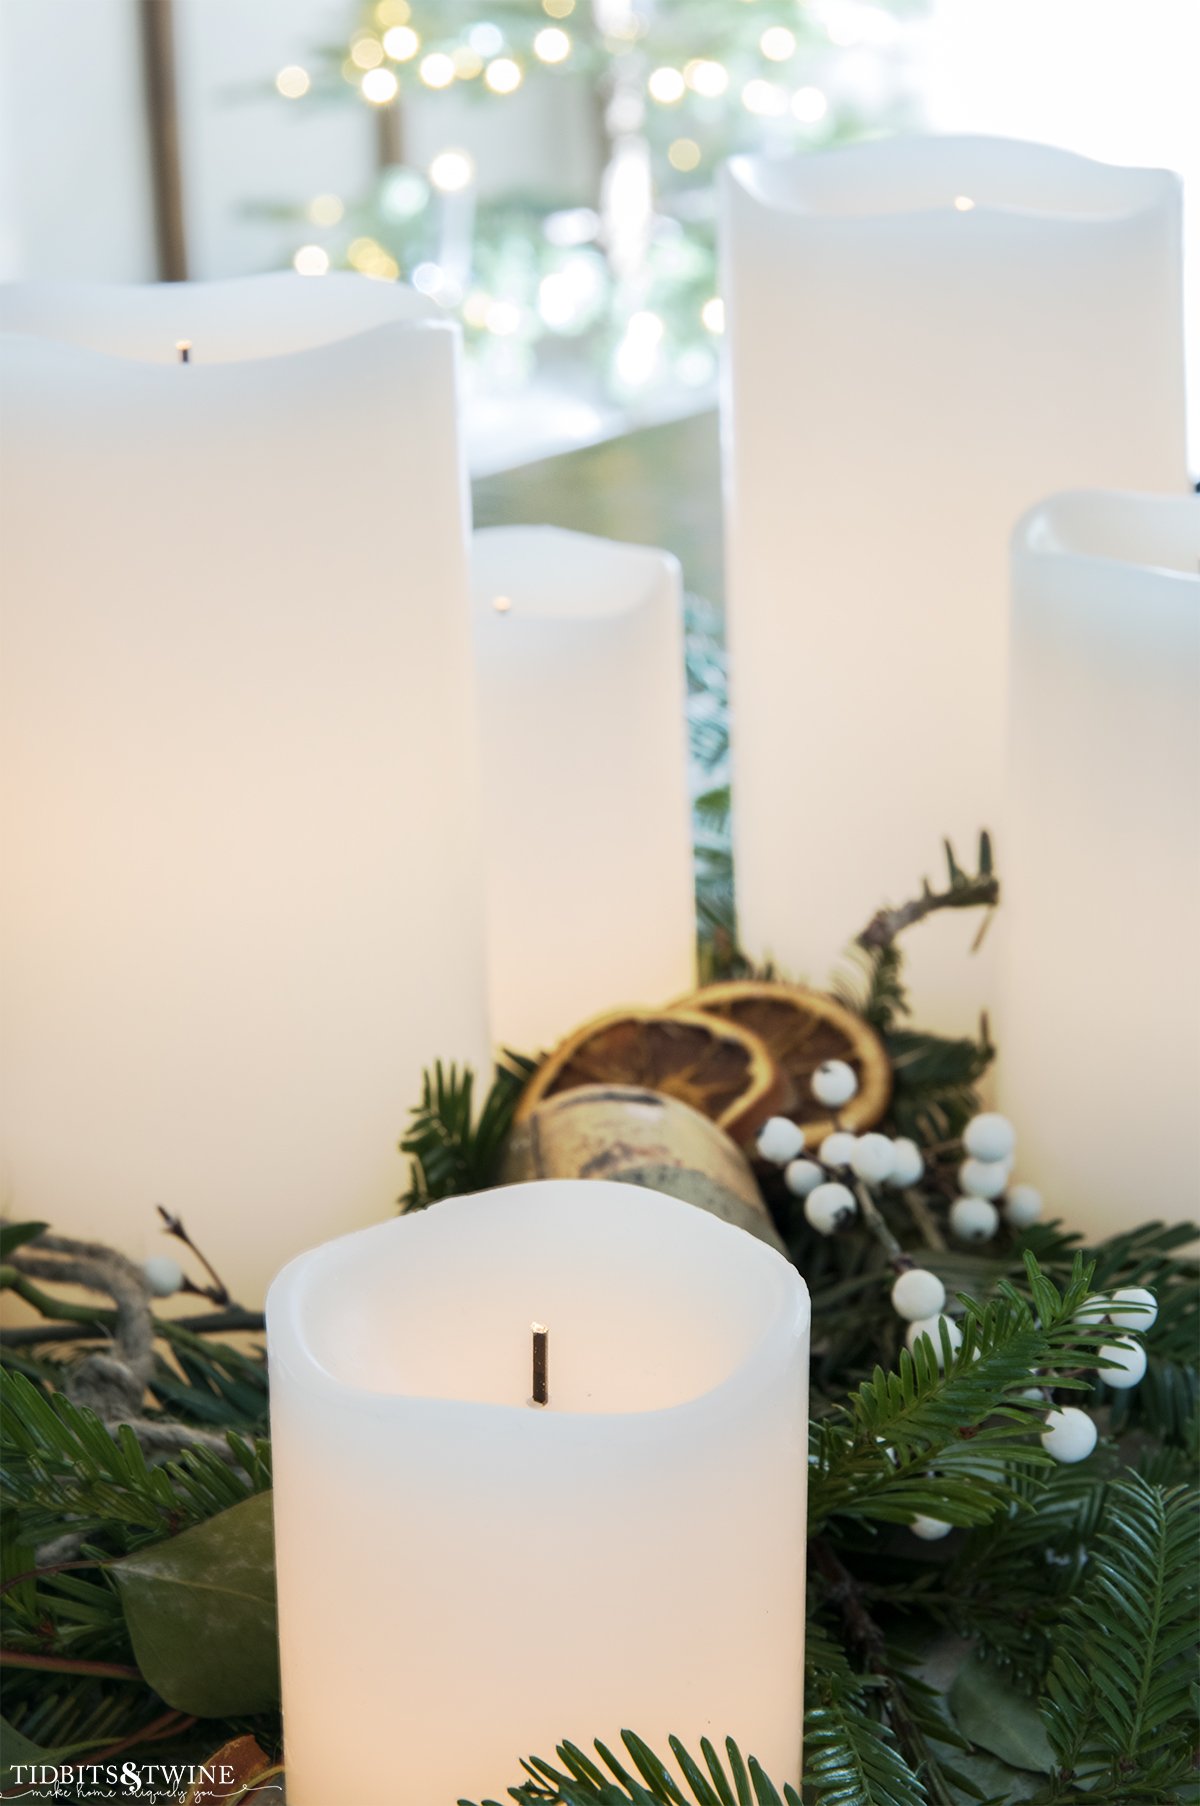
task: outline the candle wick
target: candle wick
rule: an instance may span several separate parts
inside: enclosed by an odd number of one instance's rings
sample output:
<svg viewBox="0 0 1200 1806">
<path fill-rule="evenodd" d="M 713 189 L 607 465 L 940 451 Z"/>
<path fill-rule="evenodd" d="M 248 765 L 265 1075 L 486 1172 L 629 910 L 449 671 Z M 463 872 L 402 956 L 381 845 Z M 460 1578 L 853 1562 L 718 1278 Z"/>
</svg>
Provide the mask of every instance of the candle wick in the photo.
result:
<svg viewBox="0 0 1200 1806">
<path fill-rule="evenodd" d="M 190 363 L 192 345 L 190 340 L 180 340 L 176 342 L 176 348 L 179 358 L 180 363 L 185 364 Z"/>
<path fill-rule="evenodd" d="M 542 1324 L 535 1322 L 531 1324 L 532 1342 L 532 1395 L 529 1402 L 535 1406 L 544 1407 L 549 1403 L 548 1382 L 548 1329 Z"/>
</svg>

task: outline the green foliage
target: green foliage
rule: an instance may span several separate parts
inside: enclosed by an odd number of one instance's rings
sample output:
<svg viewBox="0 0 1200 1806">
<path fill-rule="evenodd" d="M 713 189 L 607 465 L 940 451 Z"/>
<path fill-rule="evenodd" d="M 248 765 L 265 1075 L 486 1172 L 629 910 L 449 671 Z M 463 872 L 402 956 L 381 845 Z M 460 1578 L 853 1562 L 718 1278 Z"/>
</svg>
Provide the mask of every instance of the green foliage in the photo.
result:
<svg viewBox="0 0 1200 1806">
<path fill-rule="evenodd" d="M 675 1773 L 635 1734 L 627 1730 L 620 1733 L 632 1770 L 603 1742 L 594 1743 L 600 1766 L 573 1743 L 565 1743 L 556 1750 L 559 1766 L 534 1756 L 521 1762 L 528 1779 L 508 1789 L 508 1799 L 520 1806 L 801 1806 L 800 1795 L 789 1782 L 776 1787 L 753 1757 L 745 1759 L 734 1740 L 726 1739 L 724 1763 L 707 1738 L 700 1743 L 702 1763 L 697 1762 L 675 1736 L 668 1740 L 677 1767 Z M 500 1806 L 496 1801 L 485 1801 L 482 1806 Z"/>
<path fill-rule="evenodd" d="M 494 1079 L 476 1118 L 474 1108 L 475 1078 L 470 1069 L 440 1062 L 424 1074 L 421 1103 L 412 1110 L 410 1125 L 400 1143 L 400 1150 L 411 1158 L 410 1185 L 400 1201 L 403 1212 L 420 1209 L 451 1196 L 471 1194 L 495 1183 L 521 1089 L 537 1062 L 506 1052 L 496 1066 Z"/>
<path fill-rule="evenodd" d="M 72 1404 L 61 1392 L 46 1396 L 22 1374 L 4 1375 L 4 1408 L 0 1422 L 0 1489 L 10 1535 L 26 1545 L 70 1532 L 101 1541 L 108 1552 L 117 1554 L 199 1523 L 269 1485 L 269 1451 L 265 1443 L 249 1444 L 231 1431 L 226 1439 L 237 1465 L 228 1465 L 207 1447 L 191 1447 L 163 1465 L 151 1466 L 131 1429 L 124 1425 L 112 1436 L 94 1412 Z"/>
<path fill-rule="evenodd" d="M 1192 1769 L 1195 1742 L 1194 1661 L 1200 1582 L 1197 1563 L 1198 1499 L 1191 1489 L 1155 1487 L 1130 1472 L 1112 1484 L 1086 1580 L 1059 1618 L 1045 1688 L 1044 1721 L 1058 1761 L 1067 1775 L 1083 1770 L 1089 1774 L 1089 1798 L 1125 1800 L 1170 1799 Z"/>
</svg>

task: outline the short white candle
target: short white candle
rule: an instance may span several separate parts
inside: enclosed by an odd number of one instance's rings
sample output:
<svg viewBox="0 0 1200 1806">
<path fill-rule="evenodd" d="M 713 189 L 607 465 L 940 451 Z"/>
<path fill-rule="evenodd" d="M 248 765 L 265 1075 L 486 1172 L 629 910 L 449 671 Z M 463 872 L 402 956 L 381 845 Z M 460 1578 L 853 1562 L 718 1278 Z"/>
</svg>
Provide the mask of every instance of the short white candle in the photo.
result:
<svg viewBox="0 0 1200 1806">
<path fill-rule="evenodd" d="M 308 351 L 223 364 L 206 362 L 200 336 L 189 368 L 118 358 L 34 336 L 0 336 L 5 417 L 0 474 L 9 597 L 0 702 L 4 1028 L 0 1065 L 8 1211 L 146 1253 L 160 1203 L 179 1213 L 243 1303 L 258 1304 L 274 1271 L 303 1246 L 390 1214 L 405 1174 L 396 1146 L 425 1064 L 436 1057 L 487 1060 L 464 488 L 454 414 L 455 335 L 447 325 L 391 323 Z M 309 292 L 298 277 L 277 289 L 275 320 L 287 338 L 285 297 Z"/>
<path fill-rule="evenodd" d="M 692 1746 L 731 1735 L 780 1782 L 798 1779 L 801 1736 L 809 1298 L 796 1269 L 760 1241 L 687 1204 L 633 1186 L 554 1180 L 451 1201 L 314 1250 L 281 1273 L 268 1298 L 277 1557 L 288 1793 L 297 1806 L 325 1806 L 344 1797 L 349 1772 L 357 1806 L 499 1798 L 525 1754 L 550 1754 L 562 1739 L 616 1738 L 628 1726 L 663 1751 L 672 1732 Z M 549 1405 L 531 1407 L 531 1323 L 549 1329 Z"/>
<path fill-rule="evenodd" d="M 974 857 L 979 828 L 998 829 L 1005 699 L 1008 537 L 1018 516 L 1041 496 L 1069 486 L 1185 488 L 1178 180 L 1163 171 L 1110 168 L 1055 149 L 1003 140 L 918 138 L 883 140 L 798 160 L 735 159 L 725 178 L 723 239 L 729 358 L 726 438 L 737 877 L 741 937 L 747 951 L 822 982 L 840 950 L 880 904 L 914 896 L 920 876 L 944 877 L 940 837 L 951 836 L 964 863 Z M 965 958 L 979 917 L 942 915 L 905 938 L 919 1022 L 970 1033 L 990 995 L 984 963 Z"/>
<path fill-rule="evenodd" d="M 474 535 L 472 560 L 489 898 L 489 969 L 493 1034 L 501 1044 L 534 1053 L 591 1017 L 622 1004 L 662 1003 L 692 988 L 695 980 L 695 915 L 686 762 L 684 651 L 679 566 L 668 554 L 551 528 L 522 526 L 485 529 Z"/>
<path fill-rule="evenodd" d="M 1200 499 L 1077 492 L 1056 497 L 1032 511 L 1019 526 L 1013 548 L 1012 698 L 1005 901 L 998 925 L 1005 953 L 998 1023 L 1001 1104 L 1017 1128 L 1020 1168 L 1044 1193 L 1048 1209 L 1090 1234 L 1116 1233 L 1150 1217 L 1195 1221 L 1200 1203 L 1200 1146 L 1194 1113 L 1200 1092 L 1200 977 L 1193 951 L 1200 914 Z"/>
</svg>

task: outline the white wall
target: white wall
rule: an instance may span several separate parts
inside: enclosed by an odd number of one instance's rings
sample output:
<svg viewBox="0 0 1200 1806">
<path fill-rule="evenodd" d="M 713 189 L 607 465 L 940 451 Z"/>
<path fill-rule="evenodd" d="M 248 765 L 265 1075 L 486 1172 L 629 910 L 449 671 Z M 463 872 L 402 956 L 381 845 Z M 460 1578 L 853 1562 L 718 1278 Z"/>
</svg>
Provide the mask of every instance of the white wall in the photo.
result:
<svg viewBox="0 0 1200 1806">
<path fill-rule="evenodd" d="M 64 10 L 40 0 L 0 0 L 0 279 L 86 277 L 98 280 L 149 280 L 157 271 L 136 0 L 89 0 Z"/>
</svg>

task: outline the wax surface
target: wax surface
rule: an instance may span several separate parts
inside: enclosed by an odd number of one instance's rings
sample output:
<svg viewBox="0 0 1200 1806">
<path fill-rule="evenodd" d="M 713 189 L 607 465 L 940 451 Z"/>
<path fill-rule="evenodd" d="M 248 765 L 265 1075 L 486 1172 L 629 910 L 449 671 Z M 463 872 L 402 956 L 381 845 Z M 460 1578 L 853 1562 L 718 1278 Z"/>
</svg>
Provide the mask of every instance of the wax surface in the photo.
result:
<svg viewBox="0 0 1200 1806">
<path fill-rule="evenodd" d="M 546 527 L 500 527 L 474 534 L 472 574 L 489 890 L 489 974 L 493 1033 L 502 1045 L 536 1053 L 596 1014 L 629 1004 L 661 1004 L 691 989 L 695 972 L 695 916 L 686 760 L 684 651 L 679 567 L 664 553 Z"/>
<path fill-rule="evenodd" d="M 156 1203 L 178 1212 L 243 1303 L 255 1305 L 286 1258 L 331 1234 L 388 1216 L 405 1177 L 396 1146 L 425 1065 L 436 1058 L 488 1058 L 463 482 L 454 419 L 455 338 L 449 326 L 418 322 L 390 324 L 289 356 L 167 367 L 19 334 L 0 335 L 5 411 L 0 480 L 9 589 L 0 702 L 5 868 L 2 884 L 4 1025 L 0 1058 L 6 1210 L 145 1254 L 157 1244 Z"/>
<path fill-rule="evenodd" d="M 288 1794 L 301 1806 L 325 1806 L 352 1762 L 360 1806 L 496 1797 L 519 1776 L 518 1757 L 632 1728 L 662 1749 L 673 1731 L 690 1743 L 732 1735 L 779 1780 L 797 1779 L 801 1739 L 808 1302 L 799 1274 L 773 1250 L 690 1205 L 638 1188 L 593 1181 L 545 1181 L 449 1202 L 304 1255 L 276 1280 L 268 1305 Z M 532 1320 L 549 1326 L 549 1406 L 530 1407 Z"/>
<path fill-rule="evenodd" d="M 941 838 L 950 835 L 963 865 L 973 862 L 980 828 L 992 829 L 1003 882 L 1002 782 L 1007 660 L 1007 544 L 1015 520 L 1042 495 L 1073 485 L 1185 490 L 1178 181 L 1166 172 L 1110 168 L 1048 147 L 989 139 L 915 138 L 880 141 L 799 159 L 734 159 L 725 176 L 722 229 L 728 360 L 724 419 L 739 928 L 745 951 L 820 982 L 880 903 L 897 904 L 946 878 Z M 906 968 L 920 1025 L 973 1035 L 993 993 L 992 950 L 968 957 L 979 917 L 954 911 L 905 936 Z"/>
<path fill-rule="evenodd" d="M 1006 900 L 999 926 L 1005 963 L 997 1021 L 1002 1104 L 1017 1126 L 1023 1175 L 1041 1188 L 1051 1209 L 1091 1235 L 1118 1233 L 1145 1217 L 1200 1221 L 1200 1141 L 1195 1128 L 1200 1085 L 1200 974 L 1191 952 L 1200 918 L 1200 500 L 1091 492 L 1061 495 L 1039 506 L 1022 521 L 1013 541 L 1012 666 Z"/>
</svg>

